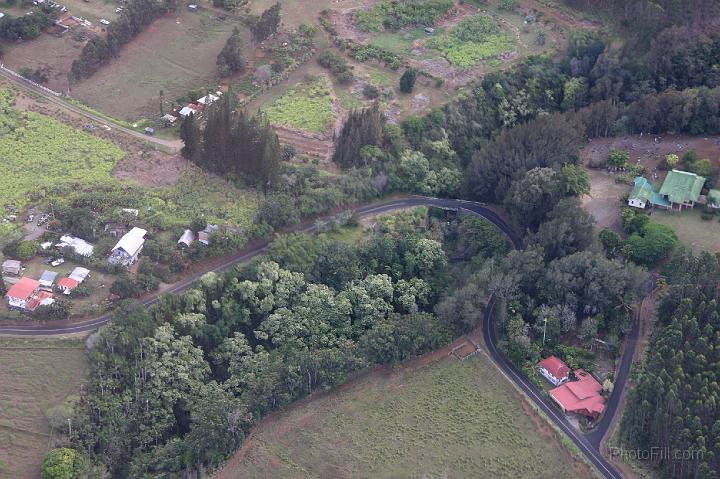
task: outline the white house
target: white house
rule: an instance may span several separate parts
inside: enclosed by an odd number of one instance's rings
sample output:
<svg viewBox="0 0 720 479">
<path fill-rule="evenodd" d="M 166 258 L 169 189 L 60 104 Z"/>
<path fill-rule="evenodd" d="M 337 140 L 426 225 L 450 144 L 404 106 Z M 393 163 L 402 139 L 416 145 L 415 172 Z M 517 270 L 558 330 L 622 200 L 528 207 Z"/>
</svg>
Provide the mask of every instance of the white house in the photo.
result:
<svg viewBox="0 0 720 479">
<path fill-rule="evenodd" d="M 23 277 L 20 281 L 11 287 L 8 291 L 6 295 L 10 307 L 18 308 L 28 310 L 28 304 L 36 293 L 37 293 L 40 287 L 40 282 L 31 278 Z"/>
<path fill-rule="evenodd" d="M 145 241 L 146 230 L 135 227 L 124 235 L 118 242 L 112 250 L 109 260 L 110 263 L 115 264 L 128 266 L 132 264 L 137 260 L 138 256 L 142 249 Z"/>
<path fill-rule="evenodd" d="M 77 254 L 82 256 L 87 257 L 91 256 L 94 250 L 94 246 L 91 244 L 80 238 L 74 237 L 66 234 L 60 237 L 60 243 L 55 244 L 59 248 L 63 248 L 68 247 L 74 250 Z"/>
<path fill-rule="evenodd" d="M 570 367 L 557 357 L 553 356 L 549 356 L 538 364 L 540 373 L 554 385 L 557 386 L 565 382 L 569 379 Z"/>
<path fill-rule="evenodd" d="M 191 114 L 197 113 L 196 112 L 196 110 L 188 106 L 185 106 L 180 110 L 178 114 L 183 118 L 185 118 Z"/>
<path fill-rule="evenodd" d="M 197 103 L 205 105 L 209 105 L 213 103 L 218 100 L 220 100 L 218 96 L 211 94 L 209 94 L 197 100 Z"/>
</svg>

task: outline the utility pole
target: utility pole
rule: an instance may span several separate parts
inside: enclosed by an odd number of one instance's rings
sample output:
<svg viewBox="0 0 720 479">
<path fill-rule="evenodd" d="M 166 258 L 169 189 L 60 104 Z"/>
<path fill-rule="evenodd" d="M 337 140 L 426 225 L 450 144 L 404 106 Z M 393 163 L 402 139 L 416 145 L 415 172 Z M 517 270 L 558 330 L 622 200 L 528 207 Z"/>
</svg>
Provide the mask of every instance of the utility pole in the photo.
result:
<svg viewBox="0 0 720 479">
<path fill-rule="evenodd" d="M 544 322 L 543 339 L 543 348 L 544 346 L 546 336 L 547 318 L 544 318 Z"/>
</svg>

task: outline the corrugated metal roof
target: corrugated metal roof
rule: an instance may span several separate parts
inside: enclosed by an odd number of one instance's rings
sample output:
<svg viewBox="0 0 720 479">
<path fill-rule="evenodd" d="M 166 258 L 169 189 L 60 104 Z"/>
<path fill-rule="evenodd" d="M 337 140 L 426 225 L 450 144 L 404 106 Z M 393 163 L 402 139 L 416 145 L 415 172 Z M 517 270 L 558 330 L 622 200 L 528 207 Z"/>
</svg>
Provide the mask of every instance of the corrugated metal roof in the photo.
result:
<svg viewBox="0 0 720 479">
<path fill-rule="evenodd" d="M 673 203 L 679 204 L 689 202 L 696 202 L 701 192 L 706 179 L 693 173 L 677 170 L 671 170 L 668 174 L 660 190 L 659 194 L 667 198 Z"/>
<path fill-rule="evenodd" d="M 127 253 L 131 257 L 135 255 L 140 249 L 144 243 L 144 237 L 147 233 L 147 231 L 140 228 L 134 227 L 131 231 L 125 234 L 111 251 L 115 251 L 121 249 Z"/>
</svg>

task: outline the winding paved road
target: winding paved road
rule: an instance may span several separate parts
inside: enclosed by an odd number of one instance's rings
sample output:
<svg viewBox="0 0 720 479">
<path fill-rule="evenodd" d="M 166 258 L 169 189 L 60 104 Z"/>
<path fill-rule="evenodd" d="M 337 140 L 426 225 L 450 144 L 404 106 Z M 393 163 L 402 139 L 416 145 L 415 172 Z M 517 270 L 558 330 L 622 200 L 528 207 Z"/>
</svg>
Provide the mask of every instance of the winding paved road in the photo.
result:
<svg viewBox="0 0 720 479">
<path fill-rule="evenodd" d="M 639 328 L 636 320 L 629 336 L 616 377 L 614 392 L 607 404 L 604 416 L 594 431 L 586 435 L 578 431 L 546 396 L 542 395 L 537 389 L 497 348 L 498 340 L 492 315 L 495 303 L 494 298 L 489 304 L 483 326 L 483 332 L 489 355 L 501 369 L 537 406 L 559 428 L 563 431 L 606 479 L 622 479 L 621 475 L 603 456 L 600 451 L 600 443 L 617 411 L 620 395 L 626 383 L 637 341 Z M 363 217 L 414 206 L 432 206 L 455 210 L 462 209 L 481 216 L 491 222 L 508 237 L 516 249 L 522 248 L 522 240 L 498 214 L 480 203 L 461 200 L 441 199 L 421 197 L 409 197 L 370 205 L 354 210 L 358 216 Z M 83 322 L 30 323 L 26 326 L 16 327 L 0 327 L 0 335 L 27 336 L 50 336 L 91 331 L 103 325 L 112 319 L 111 313 L 100 317 Z M 267 249 L 265 244 L 247 252 L 239 253 L 220 265 L 210 270 L 218 273 L 226 271 L 238 264 L 262 254 Z M 177 294 L 190 289 L 204 273 L 201 273 L 176 284 L 162 294 Z M 158 301 L 160 297 L 156 296 L 142 303 L 146 306 L 150 306 Z M 317 229 L 314 225 L 298 230 L 309 233 Z"/>
</svg>

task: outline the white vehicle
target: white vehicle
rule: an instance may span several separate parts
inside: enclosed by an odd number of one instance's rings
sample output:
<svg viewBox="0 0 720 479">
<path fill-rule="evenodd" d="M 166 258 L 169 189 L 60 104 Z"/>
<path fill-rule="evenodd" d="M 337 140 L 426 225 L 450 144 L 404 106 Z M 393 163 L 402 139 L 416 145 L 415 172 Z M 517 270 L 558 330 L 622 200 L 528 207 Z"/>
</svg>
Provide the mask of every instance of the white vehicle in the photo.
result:
<svg viewBox="0 0 720 479">
<path fill-rule="evenodd" d="M 100 22 L 101 24 L 105 25 L 109 25 L 110 23 L 109 21 L 105 19 L 101 19 Z"/>
<path fill-rule="evenodd" d="M 59 258 L 49 264 L 51 264 L 51 266 L 56 267 L 64 263 L 66 261 L 62 258 Z"/>
<path fill-rule="evenodd" d="M 115 13 L 119 13 L 122 12 L 123 8 L 122 7 L 118 7 L 115 9 Z"/>
</svg>

